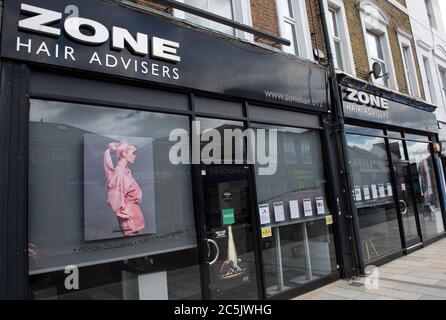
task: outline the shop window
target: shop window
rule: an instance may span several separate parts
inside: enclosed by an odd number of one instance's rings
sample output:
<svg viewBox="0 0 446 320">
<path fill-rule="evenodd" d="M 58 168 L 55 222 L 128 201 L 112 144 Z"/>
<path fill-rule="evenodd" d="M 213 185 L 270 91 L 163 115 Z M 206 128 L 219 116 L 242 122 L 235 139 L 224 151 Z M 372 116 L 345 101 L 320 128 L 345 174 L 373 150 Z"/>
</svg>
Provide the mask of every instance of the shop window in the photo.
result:
<svg viewBox="0 0 446 320">
<path fill-rule="evenodd" d="M 271 234 L 262 238 L 262 251 L 265 275 L 265 282 L 267 295 L 272 296 L 288 289 L 297 287 L 309 281 L 318 279 L 336 271 L 335 245 L 334 243 L 331 212 L 328 206 L 324 168 L 319 132 L 315 130 L 256 124 L 252 126 L 257 130 L 264 129 L 277 129 L 278 148 L 277 153 L 277 172 L 273 175 L 259 175 L 256 169 L 256 185 L 259 213 L 263 212 L 261 220 L 263 230 L 271 230 Z M 292 154 L 296 157 L 296 161 L 291 161 Z"/>
<path fill-rule="evenodd" d="M 444 232 L 444 226 L 442 216 L 438 191 L 433 163 L 433 157 L 430 151 L 430 144 L 426 142 L 406 141 L 407 148 L 410 162 L 412 176 L 412 180 L 414 184 L 415 195 L 423 236 L 425 240 L 433 237 Z M 423 140 L 424 137 L 420 137 L 410 136 L 418 140 Z"/>
<path fill-rule="evenodd" d="M 308 24 L 308 20 L 305 1 L 303 0 L 276 0 L 276 4 L 279 21 L 279 27 L 281 36 L 291 42 L 290 46 L 282 45 L 282 50 L 287 53 L 309 59 L 313 59 L 310 34 Z"/>
<path fill-rule="evenodd" d="M 190 167 L 186 165 L 173 165 L 169 160 L 169 148 L 177 142 L 169 141 L 169 131 L 180 128 L 189 133 L 189 119 L 184 116 L 31 99 L 29 138 L 29 148 L 33 160 L 29 165 L 29 251 L 30 297 L 37 299 L 201 299 L 200 279 L 192 199 Z M 66 284 L 66 269 L 71 270 L 74 266 L 77 270 L 79 288 L 75 290 Z M 56 166 L 52 159 L 61 164 Z"/>
<path fill-rule="evenodd" d="M 250 0 L 176 0 L 183 3 L 209 12 L 240 23 L 250 26 L 252 25 L 250 6 Z M 235 36 L 249 40 L 252 40 L 252 36 L 246 33 L 236 30 L 232 27 L 206 19 L 189 13 L 178 10 L 174 10 L 174 15 L 180 18 L 182 18 L 198 25 L 208 28 L 230 35 Z"/>
<path fill-rule="evenodd" d="M 401 242 L 396 208 L 394 201 L 392 189 L 390 168 L 386 150 L 385 139 L 381 137 L 365 136 L 353 134 L 347 134 L 348 154 L 350 164 L 353 178 L 353 191 L 358 215 L 360 230 L 360 239 L 365 262 L 368 263 L 384 256 L 401 250 Z M 394 151 L 399 156 L 401 152 L 399 146 L 395 146 Z"/>
</svg>

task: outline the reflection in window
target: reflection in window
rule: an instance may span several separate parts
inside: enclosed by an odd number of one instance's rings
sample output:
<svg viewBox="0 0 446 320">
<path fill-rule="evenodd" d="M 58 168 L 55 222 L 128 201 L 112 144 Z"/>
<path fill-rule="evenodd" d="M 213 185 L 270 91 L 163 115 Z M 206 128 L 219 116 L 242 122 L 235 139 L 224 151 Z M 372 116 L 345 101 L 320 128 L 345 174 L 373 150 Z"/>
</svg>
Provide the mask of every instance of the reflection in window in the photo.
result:
<svg viewBox="0 0 446 320">
<path fill-rule="evenodd" d="M 190 168 L 186 165 L 172 165 L 169 160 L 169 149 L 175 142 L 168 141 L 171 129 L 181 128 L 189 132 L 188 117 L 155 113 L 48 101 L 32 100 L 30 111 L 29 146 L 31 157 L 29 172 L 29 261 L 31 297 L 35 299 L 129 299 L 158 298 L 181 299 L 200 298 L 200 289 L 197 247 L 192 202 Z M 125 149 L 126 157 L 133 152 L 133 162 L 127 166 L 129 171 L 113 171 L 117 187 L 112 189 L 125 197 L 108 197 L 104 168 L 105 152 L 109 143 L 124 140 L 136 148 Z M 65 276 L 64 269 L 68 265 L 79 266 L 80 290 L 67 290 L 64 285 Z M 137 206 L 144 217 L 144 228 L 130 236 L 119 219 L 127 219 L 127 226 L 131 226 L 130 212 L 137 212 Z M 123 164 L 117 157 L 116 152 L 110 152 L 113 167 Z M 120 192 L 129 186 L 138 185 L 142 193 L 142 198 L 135 187 L 130 187 L 126 193 Z M 121 172 L 126 177 L 121 180 L 116 172 Z M 136 182 L 128 184 L 131 175 Z M 116 208 L 112 210 L 112 203 L 116 203 Z M 113 188 L 111 183 L 107 188 Z"/>
<path fill-rule="evenodd" d="M 414 186 L 419 217 L 422 229 L 424 239 L 427 239 L 437 235 L 443 232 L 444 228 L 435 175 L 433 164 L 432 156 L 429 149 L 429 144 L 420 142 L 406 141 L 410 161 L 411 165 L 411 169 Z"/>
<path fill-rule="evenodd" d="M 399 230 L 396 210 L 392 190 L 390 170 L 386 150 L 385 142 L 384 138 L 347 134 L 348 148 L 348 154 L 353 177 L 354 190 L 351 190 L 355 196 L 360 228 L 360 232 L 363 255 L 366 263 L 401 249 L 400 235 Z"/>
<path fill-rule="evenodd" d="M 266 209 L 269 213 L 269 222 L 265 222 L 261 227 L 272 227 L 272 236 L 264 238 L 262 242 L 266 287 L 268 296 L 273 295 L 336 271 L 335 251 L 332 226 L 326 223 L 326 218 L 330 213 L 325 191 L 326 183 L 324 175 L 324 167 L 319 133 L 315 130 L 259 125 L 255 125 L 256 129 L 266 128 L 278 130 L 277 171 L 273 176 L 260 176 L 256 170 L 256 181 L 258 205 Z"/>
</svg>

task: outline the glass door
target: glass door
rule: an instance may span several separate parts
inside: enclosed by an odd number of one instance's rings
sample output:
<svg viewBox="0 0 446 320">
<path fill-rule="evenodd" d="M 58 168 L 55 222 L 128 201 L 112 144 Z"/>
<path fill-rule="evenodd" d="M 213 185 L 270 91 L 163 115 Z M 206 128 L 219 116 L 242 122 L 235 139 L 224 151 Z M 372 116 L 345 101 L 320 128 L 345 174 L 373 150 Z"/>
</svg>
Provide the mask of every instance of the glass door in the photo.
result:
<svg viewBox="0 0 446 320">
<path fill-rule="evenodd" d="M 421 239 L 418 227 L 417 218 L 411 195 L 410 170 L 410 166 L 408 161 L 399 161 L 394 163 L 394 170 L 397 194 L 401 215 L 404 235 L 405 237 L 405 247 L 409 248 L 421 243 Z"/>
<path fill-rule="evenodd" d="M 211 165 L 201 167 L 201 173 L 203 189 L 203 204 L 205 220 L 205 229 L 206 237 L 204 254 L 203 258 L 206 264 L 209 283 L 207 287 L 209 288 L 208 296 L 212 299 L 220 300 L 249 299 L 259 299 L 256 267 L 255 242 L 249 190 L 250 186 L 250 167 L 245 165 Z"/>
<path fill-rule="evenodd" d="M 416 209 L 415 200 L 413 196 L 410 163 L 407 157 L 402 140 L 398 139 L 389 139 L 389 148 L 391 160 L 393 167 L 394 180 L 396 193 L 395 201 L 397 201 L 401 218 L 401 224 L 404 244 L 404 248 L 410 248 L 421 243 L 421 234 L 417 211 Z"/>
</svg>

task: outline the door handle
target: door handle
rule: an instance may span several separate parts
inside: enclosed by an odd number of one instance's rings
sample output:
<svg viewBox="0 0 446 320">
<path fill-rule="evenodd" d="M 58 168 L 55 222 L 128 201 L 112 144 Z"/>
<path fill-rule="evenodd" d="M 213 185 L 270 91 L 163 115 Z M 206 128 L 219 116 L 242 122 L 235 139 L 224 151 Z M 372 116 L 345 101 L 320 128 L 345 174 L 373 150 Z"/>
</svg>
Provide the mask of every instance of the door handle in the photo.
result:
<svg viewBox="0 0 446 320">
<path fill-rule="evenodd" d="M 213 244 L 215 247 L 216 251 L 216 255 L 214 259 L 211 261 L 206 263 L 210 264 L 208 265 L 212 265 L 218 260 L 219 254 L 219 248 L 217 244 L 214 240 L 210 239 L 205 239 L 208 247 L 208 258 L 209 258 L 211 253 L 211 249 L 209 243 Z"/>
<path fill-rule="evenodd" d="M 408 210 L 407 203 L 403 200 L 399 200 L 400 204 L 400 208 L 402 203 L 403 207 L 404 205 L 404 210 L 400 213 L 402 214 L 406 214 Z"/>
</svg>

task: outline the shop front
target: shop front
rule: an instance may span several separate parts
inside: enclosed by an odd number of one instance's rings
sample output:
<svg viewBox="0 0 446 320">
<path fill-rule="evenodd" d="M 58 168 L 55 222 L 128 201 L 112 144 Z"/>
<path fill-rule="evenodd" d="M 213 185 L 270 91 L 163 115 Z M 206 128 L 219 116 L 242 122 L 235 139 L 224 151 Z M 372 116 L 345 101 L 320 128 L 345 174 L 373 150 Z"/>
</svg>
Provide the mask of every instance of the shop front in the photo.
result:
<svg viewBox="0 0 446 320">
<path fill-rule="evenodd" d="M 0 237 L 0 284 L 2 297 L 38 299 L 259 299 L 284 297 L 340 277 L 346 262 L 338 218 L 333 209 L 336 205 L 335 185 L 331 154 L 329 99 L 326 70 L 314 64 L 294 59 L 230 38 L 197 30 L 166 17 L 131 10 L 126 7 L 101 1 L 26 0 L 6 2 L 3 12 L 1 59 L 1 147 L 6 154 L 0 173 L 2 183 Z M 428 230 L 438 231 L 438 215 L 429 214 Z M 430 182 L 431 193 L 436 191 L 434 178 L 424 175 Z M 430 164 L 414 164 L 428 169 Z"/>
<path fill-rule="evenodd" d="M 440 159 L 436 147 L 438 136 L 438 129 L 434 113 L 435 107 L 408 98 L 349 78 L 344 78 L 341 83 L 344 116 L 346 120 L 345 128 L 351 179 L 352 197 L 355 203 L 360 235 L 358 253 L 365 265 L 379 264 L 415 249 L 444 236 L 444 192 Z"/>
</svg>

